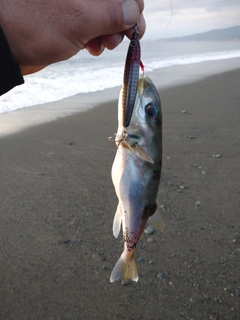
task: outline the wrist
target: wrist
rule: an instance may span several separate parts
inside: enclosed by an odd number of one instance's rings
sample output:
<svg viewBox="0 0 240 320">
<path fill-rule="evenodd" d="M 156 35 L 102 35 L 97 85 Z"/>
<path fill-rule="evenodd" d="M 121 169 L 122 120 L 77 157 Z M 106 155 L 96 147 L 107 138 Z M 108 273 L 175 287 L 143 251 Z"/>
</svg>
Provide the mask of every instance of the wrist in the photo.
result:
<svg viewBox="0 0 240 320">
<path fill-rule="evenodd" d="M 0 95 L 4 94 L 5 93 L 10 90 L 17 85 L 23 84 L 24 82 L 23 76 L 22 76 L 19 65 L 15 62 L 6 38 L 0 25 Z"/>
</svg>

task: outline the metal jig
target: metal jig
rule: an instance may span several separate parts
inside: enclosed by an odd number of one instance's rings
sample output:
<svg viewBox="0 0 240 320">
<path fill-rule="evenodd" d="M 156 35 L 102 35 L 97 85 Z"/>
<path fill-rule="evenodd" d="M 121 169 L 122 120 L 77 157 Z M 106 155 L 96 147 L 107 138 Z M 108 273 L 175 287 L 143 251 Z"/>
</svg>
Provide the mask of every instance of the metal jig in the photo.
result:
<svg viewBox="0 0 240 320">
<path fill-rule="evenodd" d="M 140 55 L 141 57 L 141 51 L 139 39 L 138 22 L 135 26 L 135 30 L 133 33 L 129 46 L 126 59 L 124 72 L 123 83 L 122 96 L 123 106 L 122 111 L 123 109 L 123 127 L 126 128 L 129 126 L 131 119 L 135 102 L 137 91 L 138 82 L 139 76 L 139 68 L 141 64 Z"/>
</svg>

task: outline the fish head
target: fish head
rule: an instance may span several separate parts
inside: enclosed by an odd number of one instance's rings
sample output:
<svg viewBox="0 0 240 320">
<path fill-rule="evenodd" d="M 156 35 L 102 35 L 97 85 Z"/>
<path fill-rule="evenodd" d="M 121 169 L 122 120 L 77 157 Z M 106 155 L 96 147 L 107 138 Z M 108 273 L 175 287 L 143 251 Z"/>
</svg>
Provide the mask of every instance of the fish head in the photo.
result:
<svg viewBox="0 0 240 320">
<path fill-rule="evenodd" d="M 146 129 L 146 127 L 155 130 L 156 127 L 159 128 L 162 126 L 162 122 L 161 101 L 157 90 L 151 79 L 148 77 L 140 76 L 138 83 L 137 93 L 133 112 L 131 122 L 129 126 L 130 131 L 134 131 L 139 128 Z M 122 126 L 125 110 L 123 110 L 122 95 L 122 89 L 119 96 L 118 116 L 118 120 L 119 124 L 118 128 L 120 132 L 124 132 L 124 127 Z"/>
<path fill-rule="evenodd" d="M 121 94 L 120 92 L 119 111 L 118 117 L 119 121 L 119 125 L 116 140 L 119 140 L 123 132 L 127 132 L 127 139 L 124 140 L 125 145 L 138 147 L 131 149 L 143 159 L 152 163 L 161 157 L 162 147 L 162 122 L 161 101 L 157 90 L 151 79 L 148 77 L 140 76 L 138 83 L 138 88 L 131 120 L 129 127 L 125 128 L 121 125 L 124 115 L 124 111 L 122 108 Z"/>
<path fill-rule="evenodd" d="M 157 129 L 161 128 L 162 124 L 162 120 L 161 103 L 159 95 L 157 90 L 151 79 L 148 77 L 140 77 L 138 83 L 138 88 L 132 118 L 130 125 L 130 130 L 137 131 L 141 128 L 145 132 L 150 129 L 150 130 L 154 131 Z"/>
</svg>

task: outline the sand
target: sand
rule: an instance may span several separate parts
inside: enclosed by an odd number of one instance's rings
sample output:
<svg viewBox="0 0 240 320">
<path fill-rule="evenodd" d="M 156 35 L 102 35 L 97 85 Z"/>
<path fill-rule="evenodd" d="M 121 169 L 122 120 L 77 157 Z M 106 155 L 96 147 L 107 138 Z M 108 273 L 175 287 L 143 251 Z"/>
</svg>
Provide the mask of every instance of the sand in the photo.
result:
<svg viewBox="0 0 240 320">
<path fill-rule="evenodd" d="M 107 141 L 107 137 L 113 135 L 117 128 L 117 101 L 111 101 L 97 108 L 38 125 L 0 139 L 1 160 L 0 183 L 1 204 L 0 209 L 0 319 L 6 320 L 45 319 L 153 319 L 240 319 L 240 221 L 239 217 L 240 207 L 240 131 L 239 127 L 240 111 L 240 69 L 209 77 L 200 81 L 161 90 L 164 122 L 163 131 L 164 145 L 162 178 L 158 200 L 166 225 L 164 232 L 156 231 L 152 237 L 154 242 L 147 242 L 148 235 L 143 234 L 137 248 L 136 258 L 143 258 L 138 264 L 139 282 L 126 285 L 117 282 L 110 284 L 109 279 L 111 271 L 123 248 L 121 238 L 115 239 L 112 234 L 112 222 L 117 204 L 117 200 L 111 181 L 110 172 L 116 149 L 115 144 Z M 68 108 L 68 98 L 65 102 Z"/>
</svg>

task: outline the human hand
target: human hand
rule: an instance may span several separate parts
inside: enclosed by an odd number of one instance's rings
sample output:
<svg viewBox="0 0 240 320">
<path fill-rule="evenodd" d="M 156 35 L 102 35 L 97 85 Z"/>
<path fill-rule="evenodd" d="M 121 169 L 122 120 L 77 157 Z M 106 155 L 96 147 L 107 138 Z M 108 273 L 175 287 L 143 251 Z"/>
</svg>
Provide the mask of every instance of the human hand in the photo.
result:
<svg viewBox="0 0 240 320">
<path fill-rule="evenodd" d="M 109 49 L 115 48 L 122 40 L 125 35 L 131 37 L 135 23 L 139 21 L 139 32 L 141 37 L 145 30 L 145 22 L 142 13 L 144 5 L 142 0 L 59 0 L 37 1 L 24 0 L 20 1 L 16 0 L 0 0 L 0 23 L 8 42 L 15 61 L 20 65 L 23 75 L 29 74 L 40 70 L 50 64 L 67 59 L 74 55 L 80 50 L 85 48 L 93 55 L 97 55 L 101 54 L 105 47 Z"/>
</svg>

